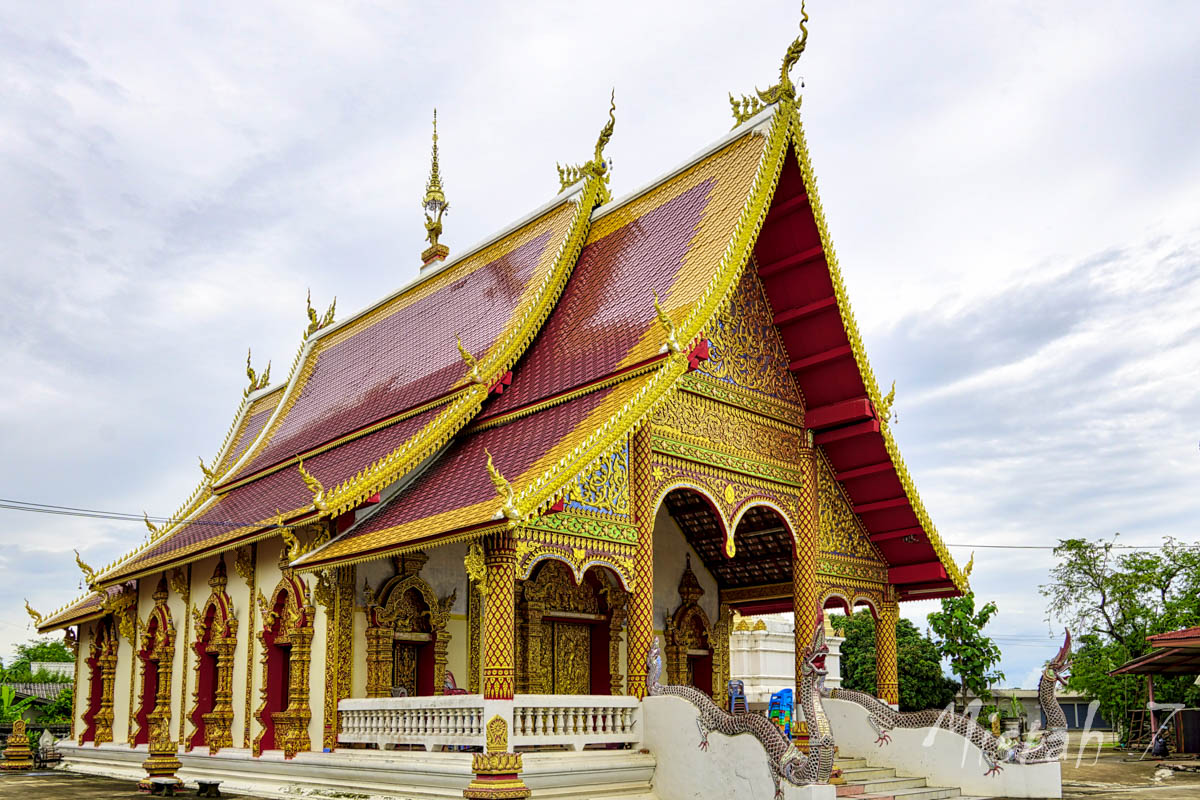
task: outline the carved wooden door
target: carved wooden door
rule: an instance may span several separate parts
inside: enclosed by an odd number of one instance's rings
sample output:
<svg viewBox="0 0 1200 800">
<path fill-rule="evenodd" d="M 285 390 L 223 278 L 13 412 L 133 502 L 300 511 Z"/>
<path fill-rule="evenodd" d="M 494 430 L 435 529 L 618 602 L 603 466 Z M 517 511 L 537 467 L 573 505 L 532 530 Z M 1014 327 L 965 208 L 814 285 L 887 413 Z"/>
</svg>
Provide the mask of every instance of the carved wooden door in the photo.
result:
<svg viewBox="0 0 1200 800">
<path fill-rule="evenodd" d="M 543 644 L 541 669 L 548 692 L 554 694 L 591 694 L 591 631 L 589 625 L 579 623 L 556 620 L 543 623 Z"/>
<path fill-rule="evenodd" d="M 403 688 L 409 697 L 418 696 L 418 645 L 404 642 L 398 642 L 394 644 L 393 667 L 393 687 L 397 689 Z"/>
</svg>

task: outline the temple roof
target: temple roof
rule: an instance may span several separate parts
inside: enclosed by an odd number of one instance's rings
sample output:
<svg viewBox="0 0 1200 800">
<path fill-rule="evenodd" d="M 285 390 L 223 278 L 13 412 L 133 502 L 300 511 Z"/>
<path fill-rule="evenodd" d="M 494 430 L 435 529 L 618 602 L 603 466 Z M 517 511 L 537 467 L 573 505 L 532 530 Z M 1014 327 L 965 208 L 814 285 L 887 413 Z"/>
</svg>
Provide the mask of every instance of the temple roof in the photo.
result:
<svg viewBox="0 0 1200 800">
<path fill-rule="evenodd" d="M 64 628 L 102 616 L 106 612 L 100 592 L 92 591 L 49 614 L 37 621 L 35 626 L 39 634 L 45 633 Z M 106 600 L 122 592 L 123 586 L 117 585 L 101 590 Z"/>
<path fill-rule="evenodd" d="M 96 583 L 107 586 L 275 534 L 279 521 L 296 524 L 356 511 L 354 525 L 295 564 L 305 569 L 377 558 L 387 552 L 482 534 L 509 519 L 533 520 L 562 499 L 564 489 L 667 399 L 689 368 L 689 353 L 713 323 L 747 269 L 757 269 L 806 408 L 805 418 L 904 599 L 957 594 L 967 585 L 931 524 L 888 429 L 887 407 L 866 359 L 821 212 L 796 106 L 784 102 L 766 107 L 684 165 L 624 198 L 593 210 L 606 191 L 595 173 L 519 224 L 351 318 L 308 336 L 284 385 L 250 394 L 214 464 L 213 477 L 151 541 L 100 575 Z M 512 491 L 506 504 L 486 468 L 487 452 Z M 316 480 L 307 486 L 299 464 Z"/>
</svg>

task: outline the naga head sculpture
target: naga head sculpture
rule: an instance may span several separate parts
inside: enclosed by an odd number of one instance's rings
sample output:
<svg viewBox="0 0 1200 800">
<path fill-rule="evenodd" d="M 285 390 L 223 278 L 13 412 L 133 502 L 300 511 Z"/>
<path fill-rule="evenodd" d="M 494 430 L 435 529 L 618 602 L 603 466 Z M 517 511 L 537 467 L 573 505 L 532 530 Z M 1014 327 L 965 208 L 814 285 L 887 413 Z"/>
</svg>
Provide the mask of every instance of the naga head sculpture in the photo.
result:
<svg viewBox="0 0 1200 800">
<path fill-rule="evenodd" d="M 1071 639 L 1069 630 L 1065 630 L 1065 640 L 1063 646 L 1055 657 L 1046 663 L 1043 672 L 1044 677 L 1061 684 L 1066 688 L 1071 660 Z"/>
<path fill-rule="evenodd" d="M 803 651 L 802 676 L 807 677 L 812 676 L 819 679 L 826 675 L 826 669 L 825 662 L 829 649 L 826 643 L 824 624 L 824 614 L 822 609 L 816 618 L 812 635 L 808 647 Z"/>
</svg>

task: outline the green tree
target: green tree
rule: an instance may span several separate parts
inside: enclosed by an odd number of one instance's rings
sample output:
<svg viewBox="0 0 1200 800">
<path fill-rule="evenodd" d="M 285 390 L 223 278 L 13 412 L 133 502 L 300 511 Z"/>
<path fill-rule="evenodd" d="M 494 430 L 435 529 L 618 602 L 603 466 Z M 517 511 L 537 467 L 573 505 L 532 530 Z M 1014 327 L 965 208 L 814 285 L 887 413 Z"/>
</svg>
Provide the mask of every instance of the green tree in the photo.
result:
<svg viewBox="0 0 1200 800">
<path fill-rule="evenodd" d="M 62 641 L 48 638 L 30 639 L 27 643 L 16 645 L 17 657 L 6 670 L 0 663 L 0 680 L 7 682 L 48 682 L 69 683 L 74 679 L 70 676 L 40 670 L 35 674 L 30 666 L 34 662 L 71 662 L 75 660 L 74 656 Z"/>
<path fill-rule="evenodd" d="M 37 718 L 37 723 L 41 725 L 50 725 L 70 723 L 73 710 L 73 687 L 65 686 L 54 699 L 41 708 Z"/>
<path fill-rule="evenodd" d="M 991 699 L 990 686 L 1004 677 L 1003 673 L 993 669 L 1001 660 L 1000 649 L 991 638 L 983 634 L 983 629 L 997 612 L 997 606 L 990 601 L 977 610 L 974 593 L 969 593 L 958 597 L 941 599 L 941 612 L 930 613 L 927 618 L 935 637 L 935 645 L 940 656 L 949 660 L 952 672 L 960 679 L 961 703 L 965 707 L 968 689 L 983 700 Z"/>
<path fill-rule="evenodd" d="M 902 711 L 914 711 L 945 707 L 953 698 L 956 682 L 943 675 L 935 645 L 907 619 L 901 618 L 897 625 L 899 704 Z M 876 695 L 875 650 L 875 623 L 869 612 L 862 611 L 850 616 L 834 617 L 834 625 L 846 638 L 841 647 L 841 666 L 843 687 Z"/>
<path fill-rule="evenodd" d="M 27 697 L 19 702 L 15 702 L 15 690 L 10 686 L 0 686 L 0 723 L 9 724 L 21 718 L 26 709 L 33 703 L 33 698 Z"/>
<path fill-rule="evenodd" d="M 1200 545 L 1189 545 L 1167 536 L 1160 551 L 1118 552 L 1113 541 L 1093 542 L 1082 539 L 1062 539 L 1053 552 L 1057 560 L 1050 573 L 1050 582 L 1040 588 L 1047 601 L 1047 618 L 1065 623 L 1074 633 L 1075 649 L 1069 685 L 1099 702 L 1101 715 L 1126 731 L 1129 710 L 1145 706 L 1147 698 L 1145 677 L 1136 675 L 1110 676 L 1109 671 L 1151 650 L 1145 637 L 1200 624 Z M 1181 702 L 1193 706 L 1200 704 L 1200 688 L 1193 686 L 1194 676 L 1155 677 L 1155 699 L 1160 702 Z"/>
</svg>

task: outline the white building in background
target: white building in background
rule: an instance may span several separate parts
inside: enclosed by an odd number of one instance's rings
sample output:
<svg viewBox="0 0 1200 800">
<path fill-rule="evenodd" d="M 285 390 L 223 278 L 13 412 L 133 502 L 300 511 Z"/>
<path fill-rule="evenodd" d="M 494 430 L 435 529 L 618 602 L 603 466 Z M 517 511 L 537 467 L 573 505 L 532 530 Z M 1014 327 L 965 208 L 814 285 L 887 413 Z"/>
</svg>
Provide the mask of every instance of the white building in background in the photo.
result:
<svg viewBox="0 0 1200 800">
<path fill-rule="evenodd" d="M 35 662 L 30 662 L 31 673 L 34 675 L 43 670 L 48 673 L 62 676 L 70 678 L 74 677 L 75 661 L 63 662 L 53 662 L 37 661 Z"/>
<path fill-rule="evenodd" d="M 735 621 L 730 644 L 730 672 L 732 680 L 743 680 L 748 703 L 753 708 L 765 708 L 769 703 L 772 694 L 783 689 L 795 689 L 795 646 L 792 614 L 772 614 L 756 617 L 739 617 Z M 824 684 L 829 688 L 837 688 L 841 686 L 840 647 L 845 638 L 835 636 L 828 615 L 825 620 L 825 630 L 829 653 L 826 660 L 827 675 Z"/>
</svg>

